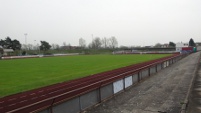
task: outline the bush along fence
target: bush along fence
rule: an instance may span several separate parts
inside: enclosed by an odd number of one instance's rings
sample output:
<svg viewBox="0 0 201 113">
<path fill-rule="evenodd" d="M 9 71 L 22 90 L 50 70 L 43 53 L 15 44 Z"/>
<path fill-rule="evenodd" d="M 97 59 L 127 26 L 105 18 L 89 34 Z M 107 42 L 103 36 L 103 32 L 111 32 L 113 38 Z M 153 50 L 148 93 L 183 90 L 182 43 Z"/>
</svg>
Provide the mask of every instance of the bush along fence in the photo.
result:
<svg viewBox="0 0 201 113">
<path fill-rule="evenodd" d="M 159 71 L 164 68 L 165 68 L 178 61 L 184 57 L 189 54 L 174 54 L 174 55 L 159 59 L 129 66 L 97 74 L 83 78 L 66 82 L 60 83 L 53 85 L 21 93 L 5 97 L 0 99 L 0 109 L 1 113 L 7 113 L 5 112 L 14 113 L 26 113 L 30 112 L 45 113 L 78 113 L 103 101 L 113 96 L 118 93 L 123 91 L 127 88 L 135 84 Z"/>
</svg>

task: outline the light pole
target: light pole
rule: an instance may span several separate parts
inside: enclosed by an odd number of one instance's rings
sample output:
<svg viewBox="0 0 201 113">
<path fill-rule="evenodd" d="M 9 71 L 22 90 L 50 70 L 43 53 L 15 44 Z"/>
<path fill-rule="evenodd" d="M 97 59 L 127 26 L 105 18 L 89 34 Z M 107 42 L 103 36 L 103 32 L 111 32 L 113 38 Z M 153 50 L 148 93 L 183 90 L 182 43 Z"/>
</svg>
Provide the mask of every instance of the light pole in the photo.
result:
<svg viewBox="0 0 201 113">
<path fill-rule="evenodd" d="M 29 34 L 25 33 L 24 36 L 25 34 L 25 47 L 27 50 L 27 35 Z"/>
<path fill-rule="evenodd" d="M 92 42 L 93 40 L 93 33 L 92 35 Z"/>
<path fill-rule="evenodd" d="M 34 40 L 34 50 L 37 55 L 37 49 L 36 40 Z"/>
<path fill-rule="evenodd" d="M 34 40 L 34 44 L 35 48 L 33 49 L 37 50 L 36 40 Z"/>
</svg>

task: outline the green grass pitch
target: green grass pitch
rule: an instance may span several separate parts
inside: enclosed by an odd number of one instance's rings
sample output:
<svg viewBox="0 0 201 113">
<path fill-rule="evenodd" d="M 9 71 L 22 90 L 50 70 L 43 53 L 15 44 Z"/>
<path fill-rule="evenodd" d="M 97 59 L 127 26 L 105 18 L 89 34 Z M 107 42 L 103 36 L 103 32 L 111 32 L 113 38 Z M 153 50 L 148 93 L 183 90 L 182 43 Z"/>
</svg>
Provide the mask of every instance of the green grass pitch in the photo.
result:
<svg viewBox="0 0 201 113">
<path fill-rule="evenodd" d="M 87 76 L 101 72 L 110 70 L 130 65 L 134 64 L 164 57 L 168 55 L 169 54 L 157 54 L 155 55 L 146 54 L 142 55 L 88 55 L 68 56 L 58 57 L 36 58 L 26 59 L 4 60 L 0 60 L 0 98 L 9 95 L 37 88 L 48 85 L 66 81 L 83 77 Z"/>
</svg>

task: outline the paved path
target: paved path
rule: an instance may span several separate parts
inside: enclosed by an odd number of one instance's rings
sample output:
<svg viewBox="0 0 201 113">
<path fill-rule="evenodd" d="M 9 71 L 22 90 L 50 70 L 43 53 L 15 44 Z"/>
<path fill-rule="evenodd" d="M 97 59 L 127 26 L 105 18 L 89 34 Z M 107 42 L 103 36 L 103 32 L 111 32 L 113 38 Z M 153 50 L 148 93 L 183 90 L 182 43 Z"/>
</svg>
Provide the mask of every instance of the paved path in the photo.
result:
<svg viewBox="0 0 201 113">
<path fill-rule="evenodd" d="M 191 95 L 190 93 L 189 99 L 189 103 L 187 113 L 201 113 L 201 61 L 199 64 L 198 71 L 197 71 L 193 87 L 192 88 Z"/>
<path fill-rule="evenodd" d="M 161 111 L 161 112 L 168 113 L 179 113 L 182 105 L 181 104 L 185 99 L 192 79 L 194 75 L 193 76 L 193 71 L 195 70 L 198 60 L 200 52 L 198 52 L 188 56 L 167 68 L 160 71 L 156 74 L 135 86 L 128 89 L 124 92 L 119 94 L 96 107 L 92 108 L 87 111 L 83 111 L 86 113 L 157 113 Z"/>
</svg>

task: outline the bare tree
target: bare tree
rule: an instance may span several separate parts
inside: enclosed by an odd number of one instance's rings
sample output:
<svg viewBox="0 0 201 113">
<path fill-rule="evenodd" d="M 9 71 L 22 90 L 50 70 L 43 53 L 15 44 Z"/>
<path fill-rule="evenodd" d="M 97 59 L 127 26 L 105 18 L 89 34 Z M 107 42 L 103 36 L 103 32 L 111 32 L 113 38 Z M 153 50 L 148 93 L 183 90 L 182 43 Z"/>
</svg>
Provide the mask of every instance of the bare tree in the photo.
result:
<svg viewBox="0 0 201 113">
<path fill-rule="evenodd" d="M 55 49 L 55 44 L 51 44 L 51 49 L 55 50 L 53 49 Z"/>
<path fill-rule="evenodd" d="M 36 46 L 36 50 L 39 50 L 40 52 L 40 44 L 37 43 Z"/>
<path fill-rule="evenodd" d="M 93 48 L 92 47 L 92 43 L 89 43 L 88 46 L 89 49 Z"/>
<path fill-rule="evenodd" d="M 54 43 L 52 44 L 51 45 L 51 49 L 56 50 L 54 49 L 58 49 L 59 45 Z"/>
<path fill-rule="evenodd" d="M 101 39 L 102 44 L 103 48 L 107 48 L 109 44 L 109 40 L 105 37 Z"/>
<path fill-rule="evenodd" d="M 34 48 L 35 47 L 31 44 L 28 44 L 27 47 L 28 50 L 33 50 Z"/>
<path fill-rule="evenodd" d="M 63 46 L 66 46 L 66 42 L 63 42 Z"/>
<path fill-rule="evenodd" d="M 110 47 L 114 49 L 115 48 L 118 46 L 118 42 L 116 38 L 117 37 L 111 36 L 113 37 L 109 38 L 109 43 Z"/>
<path fill-rule="evenodd" d="M 95 37 L 97 38 L 93 39 L 92 44 L 92 48 L 97 49 L 99 49 L 101 46 L 102 45 L 101 40 L 99 37 Z"/>
<path fill-rule="evenodd" d="M 22 44 L 21 50 L 22 49 L 23 50 L 27 50 L 27 45 L 26 44 Z"/>
<path fill-rule="evenodd" d="M 38 48 L 37 44 L 33 45 L 33 50 L 37 50 Z"/>
<path fill-rule="evenodd" d="M 57 43 L 55 46 L 56 51 L 57 50 L 61 49 L 60 48 L 60 47 Z"/>
<path fill-rule="evenodd" d="M 156 48 L 160 48 L 162 44 L 158 43 L 156 43 L 154 47 Z"/>
<path fill-rule="evenodd" d="M 86 46 L 86 41 L 82 38 L 80 38 L 79 41 L 79 45 L 81 48 L 85 48 Z"/>
</svg>

